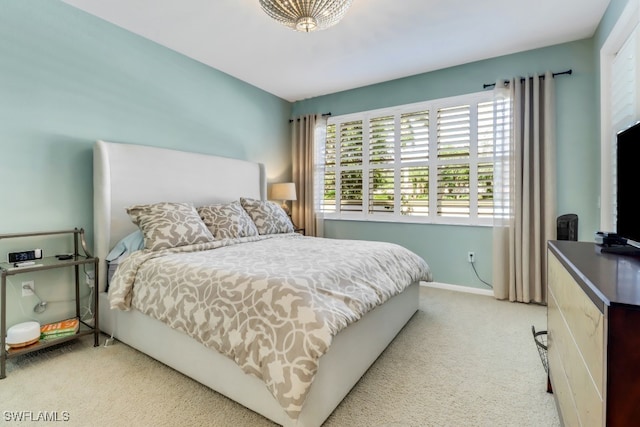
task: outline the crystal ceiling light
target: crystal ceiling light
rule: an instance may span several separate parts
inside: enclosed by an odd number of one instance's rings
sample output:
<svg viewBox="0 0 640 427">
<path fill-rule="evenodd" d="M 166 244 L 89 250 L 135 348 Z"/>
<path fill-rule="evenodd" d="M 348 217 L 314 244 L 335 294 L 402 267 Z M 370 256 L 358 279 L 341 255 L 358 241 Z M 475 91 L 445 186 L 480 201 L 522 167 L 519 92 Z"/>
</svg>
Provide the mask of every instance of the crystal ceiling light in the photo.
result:
<svg viewBox="0 0 640 427">
<path fill-rule="evenodd" d="M 351 4 L 353 0 L 259 0 L 261 7 L 271 18 L 292 29 L 303 32 L 309 32 L 328 28 L 336 24 L 343 18 Z"/>
</svg>

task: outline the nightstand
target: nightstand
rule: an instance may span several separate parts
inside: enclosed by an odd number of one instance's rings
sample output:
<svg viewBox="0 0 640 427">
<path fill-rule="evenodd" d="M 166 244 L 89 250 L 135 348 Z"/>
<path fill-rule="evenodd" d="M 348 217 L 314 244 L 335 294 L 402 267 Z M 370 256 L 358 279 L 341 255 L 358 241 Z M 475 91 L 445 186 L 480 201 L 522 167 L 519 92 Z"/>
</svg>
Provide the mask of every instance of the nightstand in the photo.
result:
<svg viewBox="0 0 640 427">
<path fill-rule="evenodd" d="M 296 228 L 295 227 L 294 232 L 304 235 L 305 235 L 305 229 L 303 228 Z"/>
<path fill-rule="evenodd" d="M 84 235 L 84 230 L 76 228 L 72 230 L 34 233 L 12 234 L 1 234 L 0 239 L 22 238 L 68 234 L 73 236 L 74 251 L 69 258 L 52 256 L 45 257 L 38 259 L 37 263 L 20 266 L 16 263 L 0 262 L 0 380 L 6 377 L 5 363 L 7 359 L 38 350 L 86 335 L 94 335 L 94 346 L 99 346 L 98 305 L 98 258 L 93 257 L 87 247 Z M 72 267 L 74 271 L 75 303 L 75 315 L 80 321 L 78 333 L 53 339 L 41 340 L 28 346 L 10 349 L 6 349 L 6 301 L 7 277 L 25 273 L 67 267 Z M 80 291 L 79 268 L 83 265 L 94 265 L 94 291 L 92 296 L 94 312 L 93 324 L 86 323 L 80 319 Z M 81 245 L 84 255 L 79 253 L 79 245 Z"/>
</svg>

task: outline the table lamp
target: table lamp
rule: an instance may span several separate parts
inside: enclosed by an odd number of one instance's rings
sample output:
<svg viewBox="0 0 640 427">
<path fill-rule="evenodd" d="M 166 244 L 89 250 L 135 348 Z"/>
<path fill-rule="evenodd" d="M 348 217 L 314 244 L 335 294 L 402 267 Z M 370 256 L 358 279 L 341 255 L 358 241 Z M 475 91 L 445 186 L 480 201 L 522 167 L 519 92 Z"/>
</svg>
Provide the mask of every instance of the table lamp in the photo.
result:
<svg viewBox="0 0 640 427">
<path fill-rule="evenodd" d="M 271 200 L 281 200 L 283 210 L 290 216 L 290 211 L 288 206 L 287 201 L 293 201 L 297 200 L 295 183 L 290 182 L 288 183 L 276 183 L 272 184 L 271 189 Z"/>
</svg>

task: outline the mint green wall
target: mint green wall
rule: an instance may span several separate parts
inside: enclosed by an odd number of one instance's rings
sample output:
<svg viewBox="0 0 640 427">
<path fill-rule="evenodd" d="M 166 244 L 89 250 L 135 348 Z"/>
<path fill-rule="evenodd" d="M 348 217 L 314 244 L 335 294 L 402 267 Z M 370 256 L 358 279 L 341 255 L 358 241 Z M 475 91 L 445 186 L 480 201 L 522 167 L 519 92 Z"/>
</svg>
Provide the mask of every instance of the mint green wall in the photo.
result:
<svg viewBox="0 0 640 427">
<path fill-rule="evenodd" d="M 598 27 L 594 37 L 596 50 L 595 51 L 595 58 L 599 61 L 599 50 L 606 40 L 612 29 L 615 25 L 623 10 L 629 2 L 629 0 L 610 0 L 608 7 Z"/>
<path fill-rule="evenodd" d="M 584 40 L 477 62 L 297 102 L 293 105 L 293 115 L 330 112 L 337 115 L 481 91 L 484 83 L 491 83 L 500 78 L 529 75 L 535 72 L 573 70 L 573 76 L 560 76 L 556 78 L 557 106 L 558 214 L 575 213 L 579 215 L 579 239 L 590 240 L 598 228 L 599 162 L 599 135 L 597 131 L 598 108 L 596 102 L 597 87 L 593 39 Z M 492 229 L 487 227 L 399 224 L 372 222 L 326 221 L 324 234 L 329 237 L 343 237 L 357 239 L 382 239 L 398 243 L 413 249 L 430 263 L 436 281 L 460 285 L 486 288 L 476 277 L 466 260 L 468 251 L 476 251 L 478 273 L 484 280 L 491 281 L 492 254 L 491 247 Z"/>
<path fill-rule="evenodd" d="M 92 146 L 97 139 L 159 146 L 264 162 L 269 178 L 289 177 L 291 164 L 288 122 L 291 110 L 290 103 L 58 1 L 42 0 L 2 0 L 0 7 L 0 178 L 3 188 L 0 206 L 0 234 L 85 227 L 91 237 L 93 220 L 92 201 Z M 49 275 L 36 280 L 36 289 L 44 299 L 55 300 L 68 297 L 63 287 L 48 287 Z M 9 303 L 9 324 L 32 314 L 33 298 L 21 298 L 22 306 Z M 40 242 L 21 243 L 1 241 L 0 258 L 4 258 L 8 250 L 47 246 Z M 53 304 L 38 320 L 58 317 L 70 304 Z M 61 248 L 52 244 L 48 253 L 57 253 Z M 15 297 L 14 290 L 8 289 L 8 301 Z M 20 277 L 13 280 L 17 284 L 26 278 Z"/>
</svg>

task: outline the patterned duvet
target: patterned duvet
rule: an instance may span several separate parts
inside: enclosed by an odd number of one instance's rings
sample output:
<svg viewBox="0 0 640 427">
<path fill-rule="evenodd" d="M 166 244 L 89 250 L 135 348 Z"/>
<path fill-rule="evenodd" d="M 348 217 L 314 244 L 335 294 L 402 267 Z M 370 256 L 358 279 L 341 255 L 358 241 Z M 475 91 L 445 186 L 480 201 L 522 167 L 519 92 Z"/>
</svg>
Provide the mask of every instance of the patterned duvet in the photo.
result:
<svg viewBox="0 0 640 427">
<path fill-rule="evenodd" d="M 126 310 L 134 308 L 179 330 L 232 359 L 246 372 L 260 378 L 289 415 L 295 420 L 301 410 L 321 357 L 328 349 L 334 335 L 414 282 L 420 280 L 431 281 L 431 272 L 425 261 L 405 248 L 389 243 L 314 238 L 292 233 L 223 240 L 153 252 L 139 250 L 122 262 L 113 277 L 109 290 L 111 308 Z"/>
</svg>

